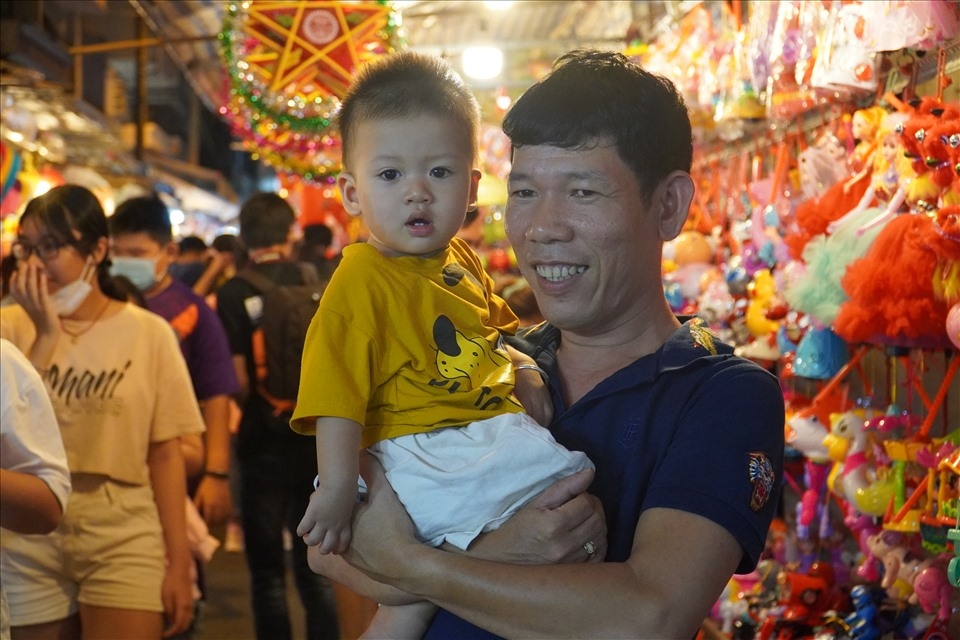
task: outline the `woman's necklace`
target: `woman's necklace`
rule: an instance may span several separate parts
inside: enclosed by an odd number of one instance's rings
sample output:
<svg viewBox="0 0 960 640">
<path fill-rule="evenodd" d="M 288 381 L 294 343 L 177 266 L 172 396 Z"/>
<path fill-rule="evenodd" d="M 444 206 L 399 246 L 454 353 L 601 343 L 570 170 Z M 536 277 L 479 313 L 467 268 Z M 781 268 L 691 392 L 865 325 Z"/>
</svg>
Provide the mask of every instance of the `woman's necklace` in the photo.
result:
<svg viewBox="0 0 960 640">
<path fill-rule="evenodd" d="M 79 338 L 92 329 L 101 318 L 110 304 L 110 299 L 108 298 L 103 306 L 92 320 L 89 321 L 83 328 L 78 331 L 72 331 L 67 329 L 64 323 L 64 319 L 60 317 L 61 331 L 69 336 L 72 344 L 77 344 Z"/>
</svg>

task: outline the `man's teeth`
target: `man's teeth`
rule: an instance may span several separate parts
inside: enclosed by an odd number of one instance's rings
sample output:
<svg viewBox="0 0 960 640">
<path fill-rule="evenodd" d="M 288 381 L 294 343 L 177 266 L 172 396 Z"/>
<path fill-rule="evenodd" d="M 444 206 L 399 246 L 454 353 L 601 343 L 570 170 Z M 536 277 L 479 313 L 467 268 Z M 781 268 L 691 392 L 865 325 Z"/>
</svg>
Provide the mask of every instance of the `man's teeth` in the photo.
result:
<svg viewBox="0 0 960 640">
<path fill-rule="evenodd" d="M 536 268 L 537 275 L 549 281 L 558 281 L 566 279 L 570 277 L 584 273 L 586 270 L 586 266 L 573 266 L 539 265 Z"/>
</svg>

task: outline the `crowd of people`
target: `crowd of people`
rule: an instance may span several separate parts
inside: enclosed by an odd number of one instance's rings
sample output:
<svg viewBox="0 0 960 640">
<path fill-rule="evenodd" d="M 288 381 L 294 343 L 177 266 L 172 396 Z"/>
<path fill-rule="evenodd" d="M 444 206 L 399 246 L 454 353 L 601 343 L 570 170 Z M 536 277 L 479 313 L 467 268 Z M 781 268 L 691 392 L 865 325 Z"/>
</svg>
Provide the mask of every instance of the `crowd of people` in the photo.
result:
<svg viewBox="0 0 960 640">
<path fill-rule="evenodd" d="M 516 101 L 502 125 L 514 148 L 505 225 L 522 277 L 496 286 L 468 245 L 454 237 L 476 202 L 478 109 L 469 89 L 444 62 L 408 52 L 384 57 L 356 80 L 340 114 L 345 165 L 337 181 L 346 212 L 363 219 L 371 235 L 331 261 L 329 228 L 298 229 L 296 211 L 276 193 L 255 193 L 239 209 L 239 236 L 222 236 L 191 258 L 192 240 L 175 241 L 165 205 L 154 196 L 129 199 L 108 219 L 93 193 L 77 185 L 59 186 L 29 202 L 19 221 L 7 303 L 0 312 L 4 380 L 14 375 L 23 392 L 3 390 L 2 589 L 12 638 L 189 637 L 204 590 L 204 563 L 211 551 L 209 529 L 237 518 L 242 525 L 255 638 L 290 638 L 284 533 L 293 533 L 292 571 L 310 638 L 340 638 L 332 580 L 381 603 L 370 637 L 692 637 L 734 572 L 749 572 L 758 561 L 777 507 L 783 464 L 783 397 L 776 378 L 720 342 L 699 320 L 676 318 L 665 298 L 661 278 L 661 246 L 681 233 L 694 194 L 690 119 L 675 86 L 612 52 L 574 51 Z M 298 403 L 291 415 L 264 385 L 258 348 L 265 296 L 275 287 L 301 287 L 330 281 L 307 335 Z M 495 511 L 478 511 L 485 495 Z M 424 495 L 425 483 L 444 490 Z"/>
</svg>

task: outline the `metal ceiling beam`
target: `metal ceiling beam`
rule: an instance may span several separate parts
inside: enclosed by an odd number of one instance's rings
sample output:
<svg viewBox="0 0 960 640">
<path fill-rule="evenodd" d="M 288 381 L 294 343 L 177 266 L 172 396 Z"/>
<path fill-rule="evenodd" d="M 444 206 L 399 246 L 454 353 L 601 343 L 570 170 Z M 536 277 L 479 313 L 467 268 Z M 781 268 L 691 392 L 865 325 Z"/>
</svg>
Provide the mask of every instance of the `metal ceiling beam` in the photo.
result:
<svg viewBox="0 0 960 640">
<path fill-rule="evenodd" d="M 69 47 L 68 52 L 72 55 L 80 55 L 101 53 L 148 47 L 189 43 L 204 41 L 217 40 L 217 34 L 209 35 L 175 38 L 166 38 L 152 37 L 128 40 L 124 40 L 102 43 Z"/>
</svg>

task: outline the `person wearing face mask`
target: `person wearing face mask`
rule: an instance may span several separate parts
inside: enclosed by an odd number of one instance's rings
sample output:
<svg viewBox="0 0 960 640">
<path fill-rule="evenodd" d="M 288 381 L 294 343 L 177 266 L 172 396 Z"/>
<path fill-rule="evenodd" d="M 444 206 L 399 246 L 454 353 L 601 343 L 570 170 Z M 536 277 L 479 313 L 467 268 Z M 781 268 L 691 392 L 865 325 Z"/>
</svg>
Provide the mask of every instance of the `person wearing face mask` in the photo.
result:
<svg viewBox="0 0 960 640">
<path fill-rule="evenodd" d="M 224 328 L 216 313 L 186 285 L 173 277 L 169 269 L 177 254 L 167 207 L 158 197 L 134 197 L 121 203 L 109 221 L 111 244 L 112 274 L 125 276 L 143 293 L 147 308 L 167 320 L 177 334 L 206 426 L 204 465 L 199 479 L 191 479 L 190 494 L 208 525 L 222 524 L 231 513 L 230 494 L 226 476 L 230 465 L 229 401 L 239 389 Z"/>
<path fill-rule="evenodd" d="M 111 274 L 127 278 L 143 295 L 146 308 L 166 319 L 176 332 L 190 375 L 206 428 L 203 446 L 204 455 L 199 469 L 188 469 L 188 493 L 207 525 L 212 526 L 225 522 L 232 512 L 230 489 L 228 481 L 231 454 L 230 413 L 231 398 L 239 389 L 224 328 L 214 310 L 187 285 L 173 276 L 171 271 L 178 249 L 173 240 L 169 211 L 157 196 L 132 198 L 121 203 L 109 220 L 112 259 Z M 201 596 L 203 592 L 203 562 L 197 561 L 197 570 Z"/>
<path fill-rule="evenodd" d="M 193 394 L 188 371 L 172 331 L 163 319 L 125 300 L 113 286 L 109 271 L 107 218 L 95 196 L 83 187 L 64 184 L 29 202 L 21 218 L 13 252 L 18 261 L 10 289 L 16 304 L 0 309 L 0 335 L 25 353 L 46 384 L 63 441 L 73 488 L 61 525 L 48 536 L 25 536 L 4 532 L 4 554 L 0 568 L 9 605 L 13 637 L 60 637 L 158 638 L 187 630 L 194 613 L 184 506 L 186 481 L 180 439 L 202 433 L 205 428 L 196 403 L 183 401 Z"/>
</svg>

